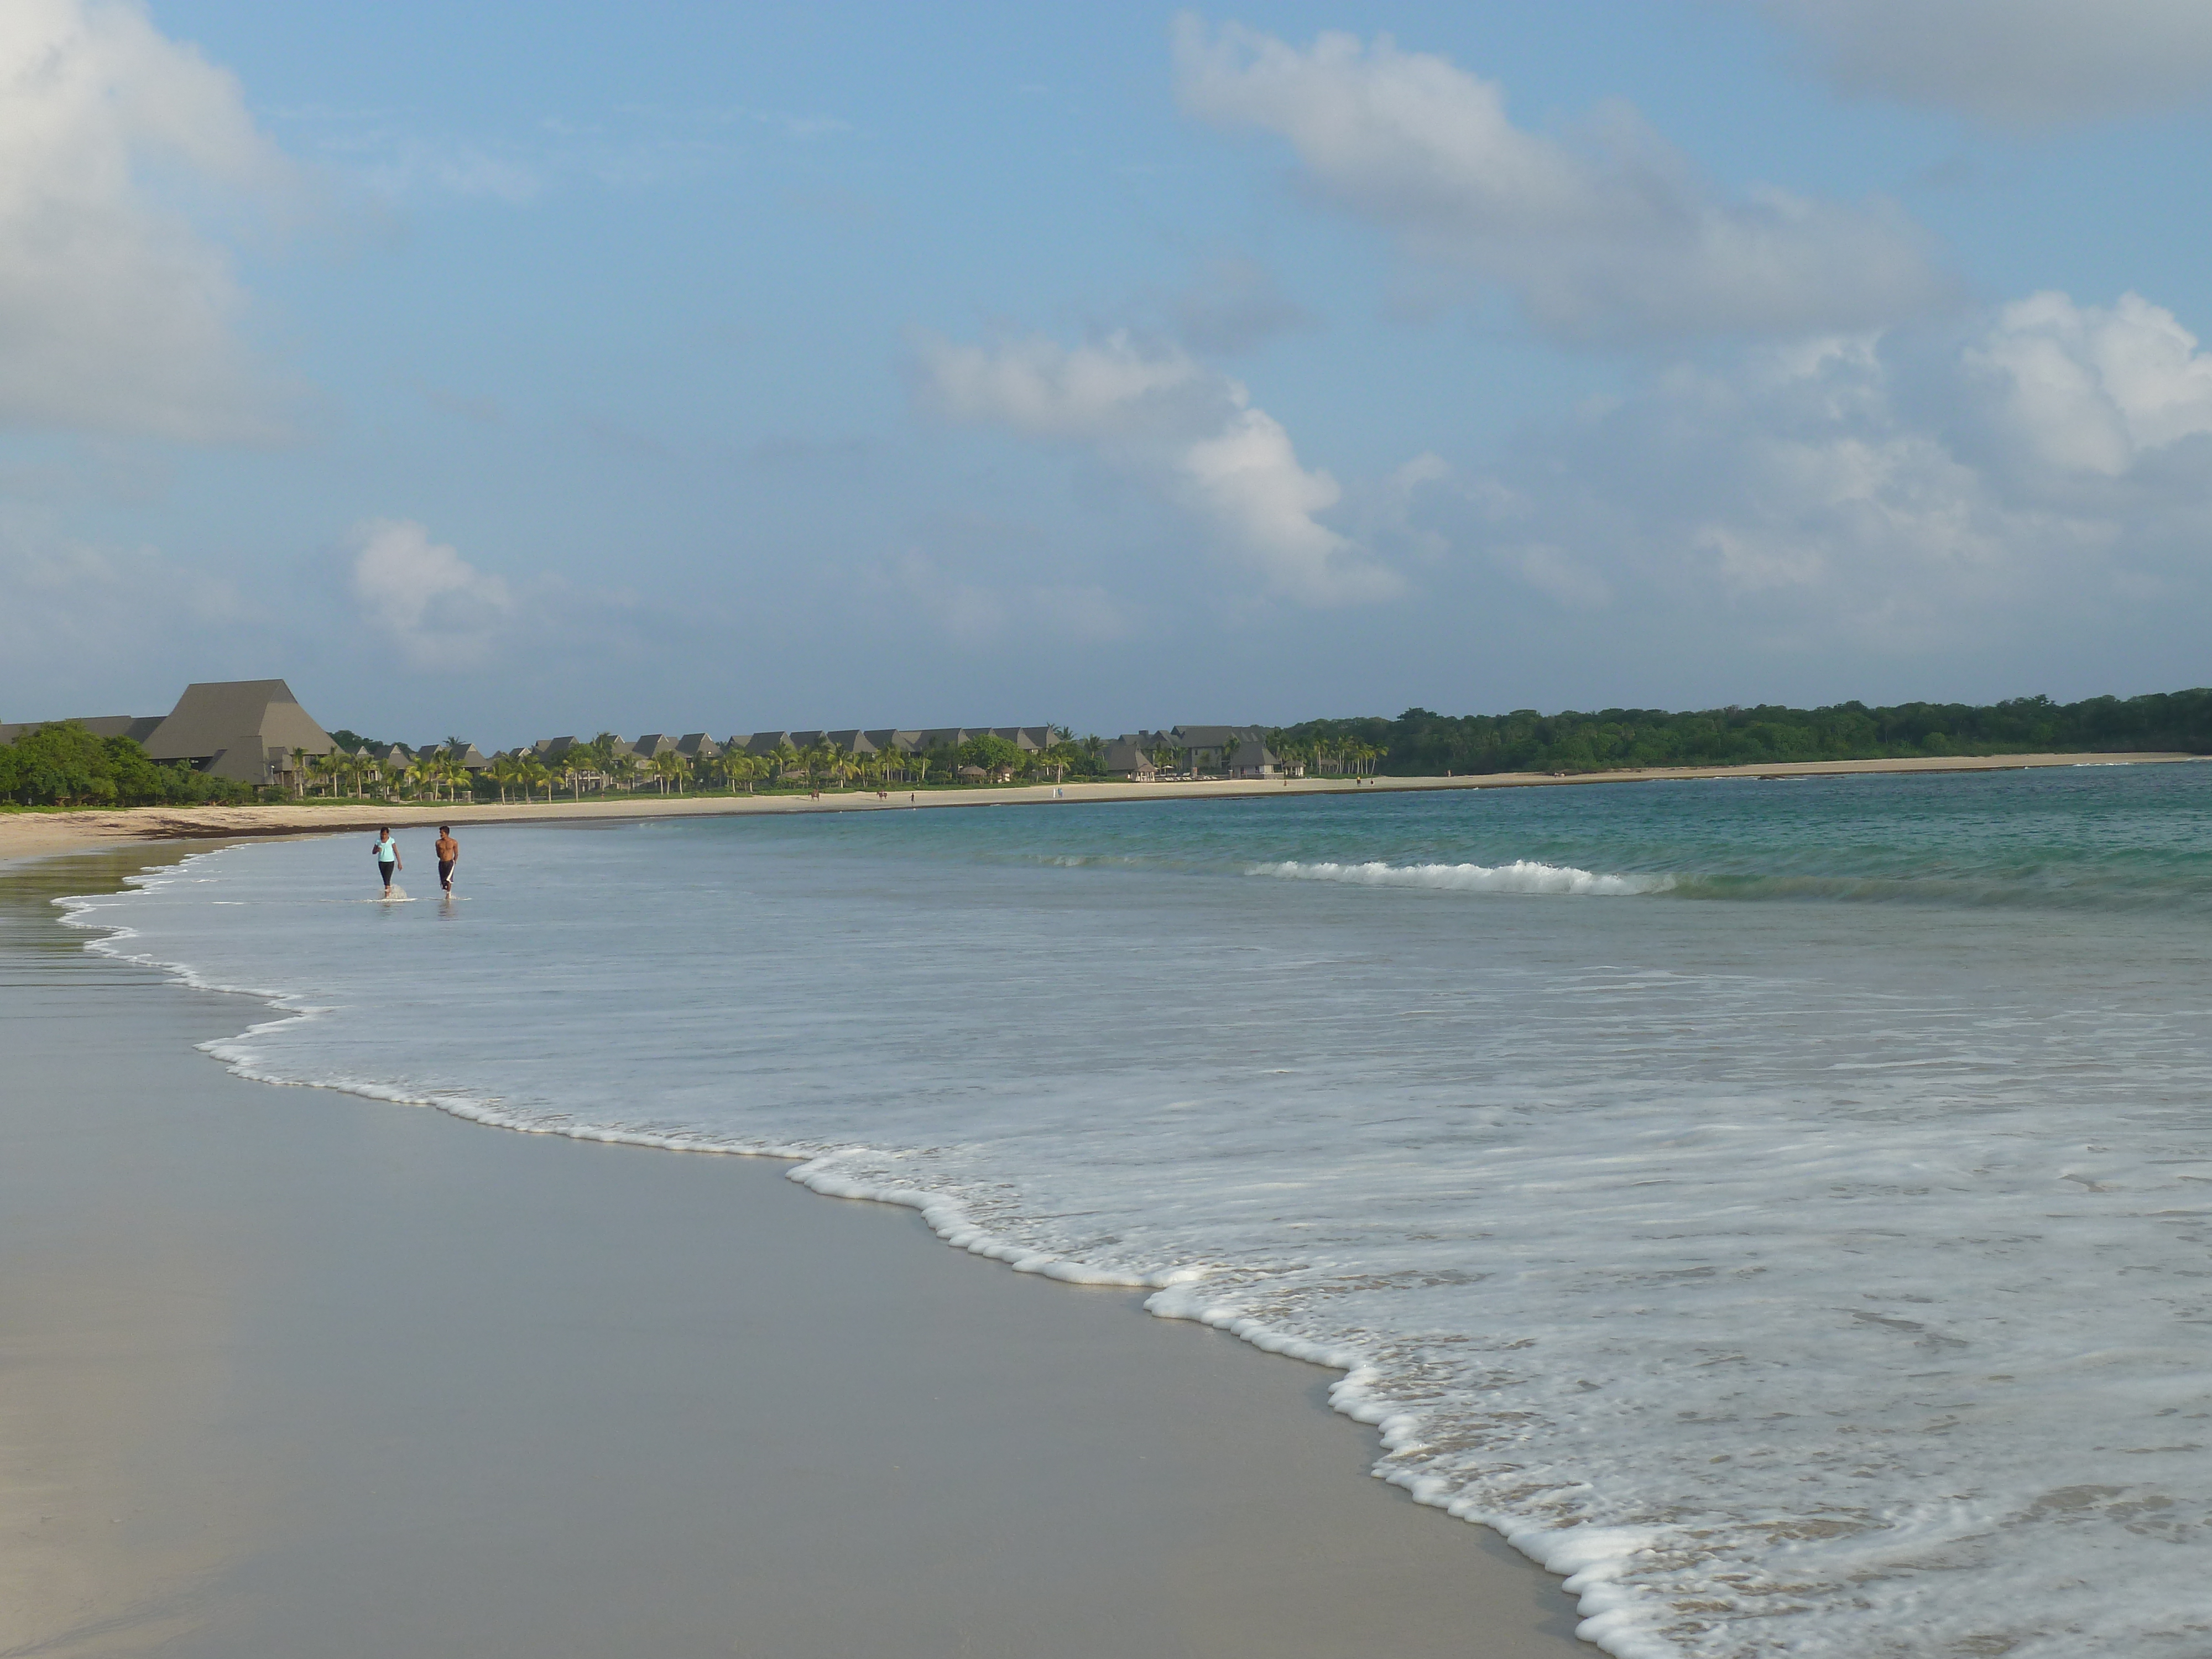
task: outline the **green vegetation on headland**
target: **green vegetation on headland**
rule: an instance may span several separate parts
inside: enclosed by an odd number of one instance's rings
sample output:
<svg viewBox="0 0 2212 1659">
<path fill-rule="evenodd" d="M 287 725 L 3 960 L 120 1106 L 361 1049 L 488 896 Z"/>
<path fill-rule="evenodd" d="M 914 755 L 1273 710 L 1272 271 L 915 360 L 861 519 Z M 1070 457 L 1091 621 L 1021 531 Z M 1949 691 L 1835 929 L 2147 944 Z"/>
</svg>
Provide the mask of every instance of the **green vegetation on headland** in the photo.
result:
<svg viewBox="0 0 2212 1659">
<path fill-rule="evenodd" d="M 198 772 L 187 763 L 160 764 L 149 759 L 142 745 L 128 737 L 98 737 L 76 721 L 44 725 L 0 747 L 0 801 L 20 805 L 71 807 L 247 802 L 258 797 L 249 786 Z"/>
<path fill-rule="evenodd" d="M 1279 734 L 1285 756 L 1323 755 L 1350 743 L 1382 751 L 1379 771 L 1401 776 L 1733 766 L 1803 762 L 2039 753 L 2157 751 L 2212 754 L 2212 690 L 2199 689 L 2121 699 L 2106 696 L 2063 705 L 2040 696 L 1982 706 L 1917 702 L 1874 709 L 1855 702 L 1808 710 L 1768 705 L 1685 713 L 1624 709 L 1544 715 L 1528 709 L 1502 715 L 1445 716 L 1415 708 L 1397 717 L 1316 720 L 1281 729 Z"/>
</svg>

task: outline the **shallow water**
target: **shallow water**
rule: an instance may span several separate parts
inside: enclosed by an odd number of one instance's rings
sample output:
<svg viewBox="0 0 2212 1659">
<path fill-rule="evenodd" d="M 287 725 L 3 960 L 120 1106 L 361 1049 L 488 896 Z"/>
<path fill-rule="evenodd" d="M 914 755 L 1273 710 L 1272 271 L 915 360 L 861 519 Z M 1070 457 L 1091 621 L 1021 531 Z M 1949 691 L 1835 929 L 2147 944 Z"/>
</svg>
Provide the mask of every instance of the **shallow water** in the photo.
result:
<svg viewBox="0 0 2212 1659">
<path fill-rule="evenodd" d="M 805 1155 L 811 1185 L 915 1201 L 948 1237 L 1036 1271 L 1158 1285 L 1154 1307 L 1350 1367 L 1338 1403 L 1384 1426 L 1386 1475 L 1577 1574 L 1591 1636 L 1620 1655 L 2199 1654 L 2212 1625 L 2200 1553 L 2212 1516 L 2212 1046 L 2203 1016 L 2212 903 L 2212 767 L 867 813 L 471 831 L 453 903 L 378 904 L 366 837 L 235 848 L 76 910 L 78 921 L 131 931 L 107 946 L 282 1000 L 285 1011 L 216 1051 L 250 1074 L 423 1102 L 515 1127 Z"/>
</svg>

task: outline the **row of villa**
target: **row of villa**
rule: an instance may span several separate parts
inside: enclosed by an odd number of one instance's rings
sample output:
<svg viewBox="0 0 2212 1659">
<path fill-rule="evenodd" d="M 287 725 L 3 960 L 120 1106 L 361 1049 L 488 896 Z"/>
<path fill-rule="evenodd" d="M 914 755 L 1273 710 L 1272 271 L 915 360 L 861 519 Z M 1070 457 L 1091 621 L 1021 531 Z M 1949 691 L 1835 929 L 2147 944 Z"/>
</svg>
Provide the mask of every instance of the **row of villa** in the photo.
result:
<svg viewBox="0 0 2212 1659">
<path fill-rule="evenodd" d="M 201 771 L 252 785 L 296 788 L 306 781 L 306 763 L 330 756 L 340 747 L 281 679 L 191 684 L 167 715 L 78 717 L 96 736 L 134 738 L 155 762 L 188 763 Z M 672 752 L 696 764 L 733 752 L 762 758 L 826 748 L 852 757 L 941 755 L 987 735 L 1006 740 L 1024 754 L 1042 754 L 1057 742 L 1050 726 L 986 728 L 858 729 L 755 732 L 718 740 L 702 732 L 680 735 L 647 733 L 622 747 L 643 764 Z M 1142 781 L 1176 773 L 1259 779 L 1281 775 L 1285 769 L 1258 726 L 1182 726 L 1122 734 L 1103 744 L 1102 772 L 1109 776 Z M 365 752 L 380 764 L 398 769 L 429 756 L 475 773 L 488 770 L 498 756 L 488 757 L 472 744 L 447 739 L 413 747 L 402 744 L 370 744 Z M 584 740 L 569 736 L 544 739 L 512 753 L 554 767 Z M 48 722 L 0 724 L 0 743 L 9 743 Z"/>
<path fill-rule="evenodd" d="M 825 747 L 839 754 L 860 758 L 894 755 L 919 756 L 957 750 L 974 738 L 988 735 L 1006 740 L 1025 754 L 1042 754 L 1058 741 L 1051 726 L 988 728 L 784 730 L 738 733 L 720 743 L 704 732 L 676 736 L 650 732 L 623 746 L 626 751 L 647 765 L 661 754 L 677 753 L 695 763 L 732 752 L 763 758 Z M 1104 743 L 1102 771 L 1109 776 L 1146 782 L 1172 770 L 1206 771 L 1241 779 L 1280 776 L 1282 762 L 1267 746 L 1266 728 L 1255 726 L 1180 726 L 1164 731 L 1127 733 Z M 583 740 L 573 736 L 539 739 L 529 752 L 542 763 L 555 766 Z"/>
</svg>

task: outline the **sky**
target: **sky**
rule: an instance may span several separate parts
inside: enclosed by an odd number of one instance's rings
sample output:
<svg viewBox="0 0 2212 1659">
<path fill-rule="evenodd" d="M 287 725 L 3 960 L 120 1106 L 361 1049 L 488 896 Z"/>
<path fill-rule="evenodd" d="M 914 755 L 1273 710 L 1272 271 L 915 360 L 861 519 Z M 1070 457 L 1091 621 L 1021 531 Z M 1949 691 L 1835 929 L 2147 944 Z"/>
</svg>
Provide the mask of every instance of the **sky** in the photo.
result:
<svg viewBox="0 0 2212 1659">
<path fill-rule="evenodd" d="M 570 732 L 1058 723 L 1080 732 L 1346 714 L 2129 695 L 2212 681 L 2212 8 L 2186 0 L 1613 0 L 1613 3 L 954 4 L 481 3 L 272 8 L 256 0 L 12 0 L 0 17 L 0 720 L 165 711 L 187 680 L 283 677 L 324 724 L 410 742 L 461 734 L 489 747 Z"/>
</svg>

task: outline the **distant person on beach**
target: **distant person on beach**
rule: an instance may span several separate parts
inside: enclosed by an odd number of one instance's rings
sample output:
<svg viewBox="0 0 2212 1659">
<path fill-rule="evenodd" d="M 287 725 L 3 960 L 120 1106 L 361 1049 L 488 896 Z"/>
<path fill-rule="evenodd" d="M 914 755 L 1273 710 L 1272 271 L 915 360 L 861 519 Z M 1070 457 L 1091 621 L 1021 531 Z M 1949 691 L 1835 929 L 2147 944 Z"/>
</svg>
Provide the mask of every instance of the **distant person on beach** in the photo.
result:
<svg viewBox="0 0 2212 1659">
<path fill-rule="evenodd" d="M 453 890 L 453 876 L 459 849 L 448 825 L 441 825 L 439 836 L 434 847 L 441 889 L 449 895 Z"/>
<path fill-rule="evenodd" d="M 374 854 L 381 875 L 385 894 L 389 895 L 395 872 L 400 866 L 399 856 L 389 827 L 381 828 Z"/>
</svg>

